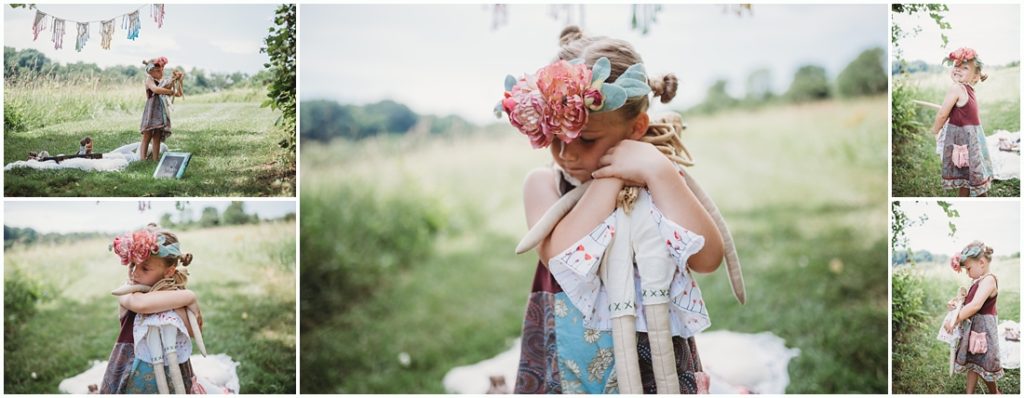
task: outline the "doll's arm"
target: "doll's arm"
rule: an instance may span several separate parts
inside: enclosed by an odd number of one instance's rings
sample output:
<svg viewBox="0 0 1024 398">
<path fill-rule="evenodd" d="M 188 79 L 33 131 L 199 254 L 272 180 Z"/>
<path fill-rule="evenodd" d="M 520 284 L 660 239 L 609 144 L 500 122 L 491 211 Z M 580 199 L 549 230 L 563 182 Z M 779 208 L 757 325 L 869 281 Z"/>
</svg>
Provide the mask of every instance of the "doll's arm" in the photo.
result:
<svg viewBox="0 0 1024 398">
<path fill-rule="evenodd" d="M 952 109 L 959 99 L 962 91 L 962 89 L 959 84 L 955 84 L 948 90 L 944 100 L 937 112 L 936 118 L 931 129 L 932 135 L 938 135 L 941 130 L 949 118 Z"/>
<path fill-rule="evenodd" d="M 616 178 L 602 178 L 594 181 L 569 213 L 556 224 L 550 235 L 538 245 L 538 252 L 543 262 L 549 259 L 590 233 L 615 210 L 618 193 L 623 185 L 623 181 Z M 532 199 L 538 202 L 531 205 L 529 203 L 534 192 L 542 192 L 544 184 L 550 185 L 553 180 L 540 181 L 539 177 L 536 181 L 527 180 L 527 187 L 524 191 L 527 207 L 528 219 L 532 218 L 531 227 L 557 199 L 557 192 L 546 198 L 542 197 Z"/>
<path fill-rule="evenodd" d="M 986 278 L 979 282 L 978 288 L 971 302 L 967 303 L 962 307 L 956 320 L 956 324 L 968 319 L 979 311 L 984 303 L 991 295 L 995 291 L 996 285 L 992 278 Z"/>
<path fill-rule="evenodd" d="M 174 291 L 161 291 L 146 293 L 133 293 L 120 296 L 118 299 L 121 306 L 127 309 L 140 314 L 150 314 L 189 306 L 197 303 L 197 298 L 194 292 L 187 290 L 176 290 Z"/>
<path fill-rule="evenodd" d="M 703 248 L 691 257 L 688 262 L 689 267 L 696 272 L 707 273 L 715 271 L 721 264 L 724 254 L 724 247 L 722 235 L 711 216 L 697 198 L 678 171 L 670 162 L 666 161 L 663 166 L 653 169 L 645 178 L 645 182 L 657 207 L 664 215 L 668 219 L 688 230 L 704 237 L 705 242 Z"/>
</svg>

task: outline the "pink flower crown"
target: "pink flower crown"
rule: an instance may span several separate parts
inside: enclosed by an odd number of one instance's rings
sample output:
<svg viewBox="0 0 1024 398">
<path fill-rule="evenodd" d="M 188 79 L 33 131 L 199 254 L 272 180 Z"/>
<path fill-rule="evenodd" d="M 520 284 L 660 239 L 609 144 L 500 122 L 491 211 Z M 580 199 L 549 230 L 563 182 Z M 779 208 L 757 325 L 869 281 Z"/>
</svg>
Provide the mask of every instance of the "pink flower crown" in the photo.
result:
<svg viewBox="0 0 1024 398">
<path fill-rule="evenodd" d="M 171 257 L 180 256 L 180 246 L 176 243 L 165 245 L 165 237 L 152 229 L 145 228 L 115 237 L 109 248 L 113 252 L 120 257 L 122 265 L 135 265 L 142 264 L 152 256 L 156 255 L 159 257 Z"/>
<path fill-rule="evenodd" d="M 535 148 L 548 147 L 555 135 L 566 144 L 577 138 L 588 121 L 589 113 L 610 111 L 620 108 L 629 98 L 647 95 L 651 90 L 647 83 L 647 76 L 643 64 L 633 64 L 612 83 L 606 82 L 611 72 L 610 60 L 602 56 L 590 69 L 579 59 L 568 61 L 560 60 L 542 68 L 532 75 L 527 74 L 517 79 L 510 75 L 506 76 L 504 97 L 494 108 L 495 116 L 500 118 L 503 112 L 507 115 L 511 124 L 530 139 L 531 145 Z"/>
<path fill-rule="evenodd" d="M 943 61 L 944 64 L 948 66 L 958 66 L 965 62 L 973 61 L 980 67 L 982 64 L 981 60 L 979 59 L 975 50 L 967 47 L 962 47 L 950 53 Z"/>
</svg>

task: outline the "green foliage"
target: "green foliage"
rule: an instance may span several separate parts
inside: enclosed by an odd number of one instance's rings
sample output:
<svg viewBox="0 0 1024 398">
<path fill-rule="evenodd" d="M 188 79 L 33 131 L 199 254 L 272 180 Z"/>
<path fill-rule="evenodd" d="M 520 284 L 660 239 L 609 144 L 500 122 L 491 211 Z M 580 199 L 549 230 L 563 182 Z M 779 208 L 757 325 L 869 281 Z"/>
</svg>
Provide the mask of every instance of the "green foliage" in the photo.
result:
<svg viewBox="0 0 1024 398">
<path fill-rule="evenodd" d="M 210 206 L 212 207 L 205 207 L 202 211 L 200 216 L 199 223 L 201 227 L 211 227 L 216 226 L 220 224 L 220 219 L 217 208 Z"/>
<path fill-rule="evenodd" d="M 4 330 L 5 342 L 18 335 L 24 325 L 36 312 L 36 305 L 45 299 L 49 295 L 43 284 L 27 276 L 16 269 L 4 275 Z"/>
<path fill-rule="evenodd" d="M 270 73 L 270 78 L 268 82 L 268 99 L 263 105 L 282 112 L 282 116 L 277 123 L 280 130 L 285 135 L 285 139 L 280 143 L 282 147 L 293 151 L 296 146 L 295 128 L 296 124 L 295 116 L 296 96 L 296 40 L 295 36 L 296 22 L 296 4 L 283 4 L 276 10 L 275 27 L 268 28 L 270 33 L 265 40 L 266 47 L 261 48 L 261 52 L 267 53 L 270 58 L 270 62 L 264 65 Z"/>
<path fill-rule="evenodd" d="M 244 203 L 240 201 L 232 201 L 225 210 L 222 216 L 223 224 L 226 225 L 239 225 L 253 223 L 258 223 L 258 217 L 254 214 L 251 215 L 246 213 L 244 207 Z"/>
<path fill-rule="evenodd" d="M 893 271 L 892 282 L 892 326 L 894 341 L 897 341 L 901 333 L 914 326 L 924 319 L 927 313 L 924 309 L 925 292 L 920 277 L 907 267 L 898 267 Z"/>
<path fill-rule="evenodd" d="M 948 5 L 942 4 L 896 4 L 892 4 L 891 9 L 892 13 L 899 13 L 909 15 L 921 13 L 927 13 L 930 18 L 935 22 L 940 31 L 940 38 L 942 42 L 942 47 L 945 48 L 948 43 L 948 37 L 945 32 L 953 27 L 949 23 L 945 21 L 945 13 L 948 12 Z M 894 57 L 902 64 L 902 49 L 899 42 L 904 38 L 917 35 L 921 31 L 921 27 L 913 27 L 909 32 L 896 23 L 891 23 L 891 40 L 894 50 Z"/>
<path fill-rule="evenodd" d="M 447 217 L 437 201 L 424 196 L 408 185 L 401 192 L 387 193 L 374 190 L 371 183 L 351 182 L 338 186 L 303 189 L 301 197 L 302 224 L 300 252 L 303 260 L 301 284 L 302 331 L 306 330 L 359 302 L 365 301 L 376 293 L 389 291 L 388 283 L 398 273 L 423 262 L 430 255 L 435 238 L 445 226 Z"/>
<path fill-rule="evenodd" d="M 390 100 L 386 100 L 362 106 L 350 105 L 340 105 L 333 101 L 321 100 L 303 101 L 301 109 L 302 128 L 301 133 L 303 138 L 324 142 L 337 138 L 356 140 L 388 133 L 399 134 L 408 133 L 422 118 L 405 105 Z M 440 119 L 435 119 L 435 123 L 431 123 L 431 132 L 445 132 L 449 128 L 456 129 L 468 124 L 455 115 Z"/>
<path fill-rule="evenodd" d="M 792 82 L 786 94 L 789 100 L 793 102 L 803 102 L 821 100 L 829 98 L 831 93 L 830 92 L 829 82 L 824 68 L 816 65 L 806 65 L 799 68 L 795 74 Z"/>
<path fill-rule="evenodd" d="M 838 94 L 843 97 L 852 97 L 883 94 L 887 92 L 888 86 L 888 78 L 884 68 L 886 61 L 885 49 L 879 48 L 873 48 L 863 52 L 853 61 L 845 67 L 836 80 Z"/>
<path fill-rule="evenodd" d="M 719 79 L 708 89 L 705 99 L 702 103 L 697 106 L 690 109 L 689 112 L 704 114 L 713 114 L 718 112 L 736 107 L 740 102 L 728 94 L 727 89 L 728 81 L 723 79 Z"/>
</svg>

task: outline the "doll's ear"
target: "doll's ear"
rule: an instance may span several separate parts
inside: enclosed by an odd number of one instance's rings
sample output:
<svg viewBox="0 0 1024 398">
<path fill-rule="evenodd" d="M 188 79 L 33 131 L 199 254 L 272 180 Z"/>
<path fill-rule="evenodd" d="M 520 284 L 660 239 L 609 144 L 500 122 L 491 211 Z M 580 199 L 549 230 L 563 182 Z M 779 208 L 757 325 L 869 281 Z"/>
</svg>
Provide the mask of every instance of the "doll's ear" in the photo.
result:
<svg viewBox="0 0 1024 398">
<path fill-rule="evenodd" d="M 636 118 L 633 123 L 630 135 L 630 138 L 634 140 L 638 140 L 645 135 L 649 127 L 650 121 L 649 115 L 645 112 L 641 112 Z"/>
</svg>

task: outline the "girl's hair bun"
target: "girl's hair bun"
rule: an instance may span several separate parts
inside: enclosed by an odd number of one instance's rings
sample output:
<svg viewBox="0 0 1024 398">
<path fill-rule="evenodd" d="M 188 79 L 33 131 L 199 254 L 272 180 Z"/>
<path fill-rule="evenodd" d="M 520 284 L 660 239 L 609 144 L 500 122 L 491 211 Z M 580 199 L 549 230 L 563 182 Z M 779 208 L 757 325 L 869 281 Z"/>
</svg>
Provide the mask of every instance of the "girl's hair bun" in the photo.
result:
<svg viewBox="0 0 1024 398">
<path fill-rule="evenodd" d="M 655 96 L 660 98 L 661 103 L 667 103 L 671 101 L 676 94 L 678 87 L 678 79 L 674 74 L 670 73 L 659 77 L 661 78 L 649 79 L 648 82 Z"/>
<path fill-rule="evenodd" d="M 191 263 L 193 259 L 193 255 L 190 253 L 184 253 L 180 258 L 180 262 L 182 266 L 187 266 Z"/>
<path fill-rule="evenodd" d="M 565 47 L 573 42 L 583 38 L 584 36 L 583 32 L 579 26 L 573 25 L 569 25 L 563 29 L 560 35 L 559 42 L 560 46 Z"/>
<path fill-rule="evenodd" d="M 988 76 L 988 74 L 986 73 L 981 73 L 980 76 L 980 81 L 984 82 L 985 81 L 987 80 Z"/>
</svg>

